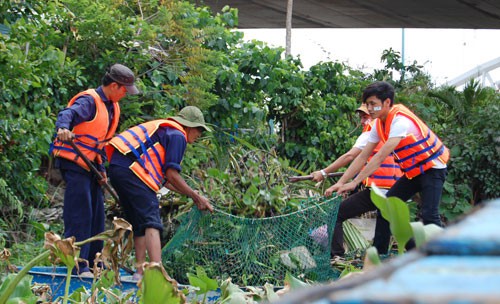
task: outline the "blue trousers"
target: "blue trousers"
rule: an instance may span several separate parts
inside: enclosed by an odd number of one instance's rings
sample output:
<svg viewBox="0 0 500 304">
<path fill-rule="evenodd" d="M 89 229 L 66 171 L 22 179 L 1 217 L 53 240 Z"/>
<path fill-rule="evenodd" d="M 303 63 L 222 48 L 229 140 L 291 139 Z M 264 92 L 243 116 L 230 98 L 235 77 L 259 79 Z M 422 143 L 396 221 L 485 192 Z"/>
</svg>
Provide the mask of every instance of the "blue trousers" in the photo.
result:
<svg viewBox="0 0 500 304">
<path fill-rule="evenodd" d="M 410 179 L 404 176 L 399 179 L 386 194 L 387 197 L 397 197 L 404 201 L 409 200 L 415 193 L 420 193 L 421 201 L 420 211 L 421 211 L 423 225 L 432 223 L 442 227 L 439 210 L 443 186 L 447 173 L 447 169 L 429 169 L 422 174 Z M 378 211 L 373 245 L 377 248 L 379 254 L 387 254 L 391 235 L 389 223 L 381 216 L 380 211 Z"/>
<path fill-rule="evenodd" d="M 162 233 L 163 229 L 163 223 L 160 216 L 159 202 L 155 192 L 151 189 L 141 180 L 127 167 L 111 164 L 108 171 L 111 183 L 119 196 L 120 201 L 120 205 L 125 214 L 125 218 L 133 227 L 133 232 L 135 237 L 144 236 L 146 228 L 154 228 L 158 230 Z"/>
<path fill-rule="evenodd" d="M 58 159 L 58 166 L 61 172 L 66 185 L 64 196 L 63 218 L 64 222 L 64 238 L 74 236 L 77 242 L 82 241 L 98 234 L 104 231 L 105 218 L 104 199 L 102 188 L 98 183 L 97 177 L 91 172 L 87 171 L 76 164 L 70 161 L 63 159 Z M 101 252 L 103 245 L 103 241 L 95 241 L 81 246 L 80 257 L 88 261 L 90 267 L 92 267 L 96 253 Z M 85 262 L 79 262 L 79 272 L 90 271 Z"/>
</svg>

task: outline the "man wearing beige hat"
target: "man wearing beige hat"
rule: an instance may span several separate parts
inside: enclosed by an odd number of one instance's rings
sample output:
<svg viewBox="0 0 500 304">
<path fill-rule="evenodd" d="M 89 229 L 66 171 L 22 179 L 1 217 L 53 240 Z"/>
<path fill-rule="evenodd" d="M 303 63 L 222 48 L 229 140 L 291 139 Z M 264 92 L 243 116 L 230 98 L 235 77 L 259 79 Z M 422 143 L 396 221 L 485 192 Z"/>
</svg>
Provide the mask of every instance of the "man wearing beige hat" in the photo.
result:
<svg viewBox="0 0 500 304">
<path fill-rule="evenodd" d="M 187 144 L 192 144 L 205 131 L 212 131 L 206 124 L 201 110 L 194 106 L 186 106 L 176 116 L 147 122 L 131 128 L 114 137 L 106 147 L 106 152 L 110 161 L 109 172 L 111 184 L 118 194 L 125 215 L 125 219 L 131 223 L 133 227 L 137 272 L 133 275 L 135 279 L 141 279 L 143 271 L 143 265 L 146 260 L 146 252 L 149 257 L 149 261 L 161 263 L 161 233 L 163 229 L 163 224 L 160 217 L 159 202 L 156 194 L 163 185 L 169 189 L 188 196 L 193 200 L 198 209 L 212 212 L 213 208 L 208 199 L 191 188 L 180 175 L 182 161 Z"/>
<path fill-rule="evenodd" d="M 333 233 L 331 256 L 343 256 L 345 252 L 344 246 L 343 227 L 343 222 L 348 219 L 361 215 L 367 212 L 376 210 L 376 206 L 372 202 L 370 198 L 370 191 L 368 187 L 374 182 L 379 188 L 388 190 L 402 175 L 400 168 L 395 162 L 392 156 L 388 156 L 383 165 L 375 172 L 363 181 L 364 189 L 350 196 L 340 203 L 337 219 Z M 359 136 L 354 145 L 350 150 L 338 158 L 326 168 L 312 173 L 313 181 L 321 181 L 326 177 L 328 173 L 332 173 L 352 162 L 362 151 L 368 142 L 369 135 L 372 125 L 371 117 L 365 104 L 362 104 L 356 111 L 360 118 L 363 129 L 362 134 Z M 332 196 L 332 186 L 325 191 L 325 196 Z"/>
<path fill-rule="evenodd" d="M 102 79 L 101 84 L 97 89 L 89 89 L 79 93 L 72 98 L 66 108 L 59 112 L 56 124 L 57 137 L 51 147 L 51 152 L 55 157 L 55 167 L 60 170 L 66 185 L 64 196 L 63 216 L 65 237 L 75 237 L 76 241 L 83 241 L 104 231 L 105 218 L 104 203 L 104 198 L 101 186 L 106 181 L 105 160 L 102 156 L 105 143 L 114 136 L 120 117 L 120 110 L 119 101 L 128 94 L 134 95 L 140 93 L 135 86 L 135 75 L 126 65 L 114 64 L 106 72 Z M 86 277 L 94 276 L 90 273 L 96 253 L 102 250 L 103 245 L 102 241 L 95 241 L 91 243 L 81 246 L 80 258 L 89 262 L 79 262 L 73 273 Z M 67 141 L 74 141 L 75 145 L 101 173 L 105 177 L 99 180 L 79 154 Z"/>
</svg>

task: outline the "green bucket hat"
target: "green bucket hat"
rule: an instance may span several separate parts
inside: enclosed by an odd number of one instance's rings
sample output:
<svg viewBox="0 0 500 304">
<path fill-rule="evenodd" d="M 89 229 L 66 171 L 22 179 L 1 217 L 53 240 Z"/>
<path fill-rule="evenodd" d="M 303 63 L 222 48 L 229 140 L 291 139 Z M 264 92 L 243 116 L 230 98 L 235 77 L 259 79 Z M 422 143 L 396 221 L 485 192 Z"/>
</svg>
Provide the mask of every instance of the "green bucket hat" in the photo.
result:
<svg viewBox="0 0 500 304">
<path fill-rule="evenodd" d="M 186 106 L 179 112 L 177 116 L 169 117 L 169 119 L 173 120 L 184 126 L 191 127 L 201 127 L 210 132 L 212 131 L 205 123 L 204 117 L 200 109 L 194 106 Z"/>
</svg>

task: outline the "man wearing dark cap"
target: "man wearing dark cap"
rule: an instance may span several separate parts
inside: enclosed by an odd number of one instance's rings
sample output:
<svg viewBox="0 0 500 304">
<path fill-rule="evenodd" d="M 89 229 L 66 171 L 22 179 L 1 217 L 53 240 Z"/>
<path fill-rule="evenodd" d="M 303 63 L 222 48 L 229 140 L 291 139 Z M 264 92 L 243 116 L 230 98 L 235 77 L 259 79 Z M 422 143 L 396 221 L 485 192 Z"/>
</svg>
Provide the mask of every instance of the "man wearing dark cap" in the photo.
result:
<svg viewBox="0 0 500 304">
<path fill-rule="evenodd" d="M 57 136 L 51 148 L 52 153 L 55 157 L 55 166 L 60 169 L 63 178 L 66 184 L 64 199 L 63 215 L 65 232 L 65 237 L 75 237 L 76 241 L 82 241 L 100 233 L 104 231 L 105 214 L 104 209 L 104 198 L 101 185 L 106 182 L 107 177 L 104 166 L 105 156 L 103 151 L 105 143 L 113 137 L 117 128 L 120 114 L 119 102 L 127 93 L 131 95 L 140 93 L 134 84 L 135 80 L 134 73 L 126 66 L 119 64 L 114 64 L 107 71 L 102 80 L 102 85 L 95 89 L 89 89 L 79 93 L 72 98 L 66 108 L 59 113 L 56 123 Z M 90 263 L 80 262 L 72 272 L 81 276 L 88 277 L 92 276 L 90 269 L 93 265 L 95 254 L 101 251 L 103 244 L 101 240 L 81 246 L 80 257 Z M 102 173 L 103 179 L 99 181 L 91 170 L 74 149 L 66 141 L 73 141 L 81 151 Z"/>
<path fill-rule="evenodd" d="M 141 278 L 147 253 L 150 262 L 161 263 L 161 233 L 163 229 L 163 224 L 160 218 L 159 202 L 156 195 L 162 186 L 191 198 L 194 202 L 198 209 L 212 212 L 213 208 L 208 199 L 201 195 L 187 184 L 180 174 L 182 161 L 187 144 L 192 144 L 205 131 L 211 131 L 206 124 L 201 110 L 193 106 L 187 106 L 180 111 L 177 116 L 147 122 L 131 128 L 114 137 L 106 147 L 106 152 L 110 162 L 109 170 L 111 183 L 119 196 L 121 206 L 125 214 L 125 219 L 131 223 L 133 227 L 137 271 L 134 275 L 135 280 Z"/>
</svg>

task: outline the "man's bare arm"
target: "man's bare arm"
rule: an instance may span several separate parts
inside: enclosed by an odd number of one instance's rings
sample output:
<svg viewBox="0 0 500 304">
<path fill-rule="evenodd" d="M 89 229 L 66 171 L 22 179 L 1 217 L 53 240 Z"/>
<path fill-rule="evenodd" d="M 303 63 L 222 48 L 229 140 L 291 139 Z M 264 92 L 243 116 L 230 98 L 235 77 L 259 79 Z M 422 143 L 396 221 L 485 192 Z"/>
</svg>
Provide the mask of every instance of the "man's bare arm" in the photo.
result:
<svg viewBox="0 0 500 304">
<path fill-rule="evenodd" d="M 362 150 L 358 148 L 354 147 L 353 148 L 338 158 L 326 168 L 324 169 L 325 173 L 333 173 L 337 171 L 339 169 L 346 166 L 361 153 Z M 313 173 L 312 171 L 313 181 L 314 181 L 318 182 L 323 180 L 324 178 L 320 171 L 314 171 Z"/>
<path fill-rule="evenodd" d="M 376 154 L 372 158 L 362 171 L 358 174 L 354 180 L 358 184 L 365 179 L 375 172 L 380 166 L 385 159 L 393 152 L 402 139 L 402 137 L 396 137 L 390 138 L 388 140 Z"/>
<path fill-rule="evenodd" d="M 343 184 L 347 182 L 353 178 L 356 174 L 358 174 L 366 163 L 369 157 L 370 156 L 377 145 L 377 143 L 371 143 L 369 142 L 362 151 L 351 164 L 346 171 L 343 176 L 339 179 L 339 183 Z"/>
<path fill-rule="evenodd" d="M 340 195 L 347 193 L 350 191 L 354 190 L 359 183 L 369 176 L 379 168 L 381 164 L 385 159 L 394 149 L 398 145 L 402 138 L 403 137 L 397 137 L 393 138 L 390 138 L 382 147 L 377 154 L 374 155 L 370 161 L 360 173 L 356 177 L 354 180 L 348 183 L 341 185 L 337 189 L 337 193 Z"/>
<path fill-rule="evenodd" d="M 173 186 L 171 189 L 177 192 L 188 196 L 192 198 L 194 202 L 200 210 L 205 210 L 207 209 L 212 212 L 214 207 L 210 204 L 209 200 L 192 189 L 185 181 L 176 169 L 171 168 L 167 168 L 166 173 L 166 178 L 169 184 Z"/>
<path fill-rule="evenodd" d="M 336 184 L 328 188 L 325 192 L 325 196 L 329 196 L 333 194 L 333 192 L 337 192 L 340 188 L 352 178 L 361 170 L 375 147 L 376 147 L 377 143 L 371 143 L 369 142 L 351 164 L 343 175 Z"/>
</svg>

